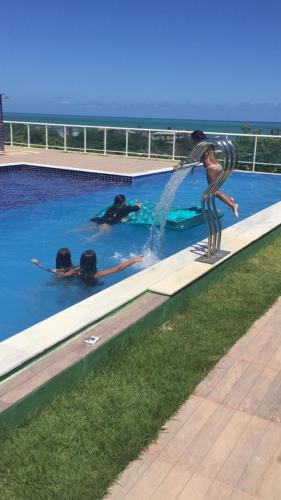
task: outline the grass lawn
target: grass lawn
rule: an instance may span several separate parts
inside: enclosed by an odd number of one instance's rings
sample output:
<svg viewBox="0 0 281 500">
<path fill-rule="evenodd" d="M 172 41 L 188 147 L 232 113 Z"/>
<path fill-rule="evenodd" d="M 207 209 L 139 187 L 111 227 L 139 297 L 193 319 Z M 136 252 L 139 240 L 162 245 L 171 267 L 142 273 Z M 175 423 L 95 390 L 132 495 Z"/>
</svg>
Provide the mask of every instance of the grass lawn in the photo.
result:
<svg viewBox="0 0 281 500">
<path fill-rule="evenodd" d="M 35 417 L 26 422 L 21 428 L 1 435 L 0 483 L 0 499 L 101 499 L 112 482 L 131 460 L 135 459 L 144 448 L 156 437 L 167 419 L 173 415 L 195 387 L 240 336 L 244 334 L 251 324 L 269 308 L 281 293 L 281 238 L 279 237 L 260 251 L 227 273 L 218 283 L 212 284 L 197 296 L 186 301 L 181 313 L 161 327 L 146 331 L 121 345 L 101 369 L 81 380 L 62 396 L 58 397 Z"/>
</svg>

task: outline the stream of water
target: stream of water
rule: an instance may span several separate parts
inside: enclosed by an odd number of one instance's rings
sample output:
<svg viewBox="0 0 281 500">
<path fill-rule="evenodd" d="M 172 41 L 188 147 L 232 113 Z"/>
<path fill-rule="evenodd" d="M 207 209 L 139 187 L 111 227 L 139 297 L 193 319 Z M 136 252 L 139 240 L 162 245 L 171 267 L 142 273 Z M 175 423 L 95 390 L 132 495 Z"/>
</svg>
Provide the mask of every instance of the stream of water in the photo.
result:
<svg viewBox="0 0 281 500">
<path fill-rule="evenodd" d="M 147 240 L 144 246 L 144 255 L 146 260 L 150 260 L 151 262 L 155 262 L 159 260 L 161 251 L 161 245 L 162 241 L 167 217 L 171 209 L 177 191 L 180 186 L 186 177 L 191 172 L 192 167 L 187 167 L 187 168 L 176 170 L 171 177 L 165 187 L 162 193 L 159 201 L 156 207 L 153 220 Z"/>
</svg>

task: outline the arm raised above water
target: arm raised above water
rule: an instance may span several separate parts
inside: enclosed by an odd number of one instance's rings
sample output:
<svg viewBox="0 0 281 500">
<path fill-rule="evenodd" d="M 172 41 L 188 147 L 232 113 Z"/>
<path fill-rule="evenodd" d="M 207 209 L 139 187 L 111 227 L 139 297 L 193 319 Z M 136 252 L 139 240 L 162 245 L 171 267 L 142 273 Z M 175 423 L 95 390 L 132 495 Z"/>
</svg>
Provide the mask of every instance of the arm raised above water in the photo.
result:
<svg viewBox="0 0 281 500">
<path fill-rule="evenodd" d="M 141 262 L 143 258 L 143 256 L 136 256 L 121 263 L 111 268 L 106 269 L 101 271 L 99 271 L 95 274 L 95 278 L 98 279 L 105 276 L 121 271 L 137 262 Z"/>
</svg>

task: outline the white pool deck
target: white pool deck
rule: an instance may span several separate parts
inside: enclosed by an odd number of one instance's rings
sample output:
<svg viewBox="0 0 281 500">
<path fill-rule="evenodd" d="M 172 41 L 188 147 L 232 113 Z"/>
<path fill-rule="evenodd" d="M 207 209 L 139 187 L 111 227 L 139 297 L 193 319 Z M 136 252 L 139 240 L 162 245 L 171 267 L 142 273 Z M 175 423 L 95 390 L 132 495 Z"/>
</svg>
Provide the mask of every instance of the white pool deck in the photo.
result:
<svg viewBox="0 0 281 500">
<path fill-rule="evenodd" d="M 49 167 L 56 167 L 102 173 L 135 177 L 156 173 L 171 171 L 178 162 L 170 160 L 141 158 L 87 153 L 75 152 L 66 152 L 59 150 L 47 150 L 39 148 L 15 147 L 6 147 L 5 152 L 0 155 L 0 165 L 13 164 L 20 164 L 37 165 Z"/>
</svg>

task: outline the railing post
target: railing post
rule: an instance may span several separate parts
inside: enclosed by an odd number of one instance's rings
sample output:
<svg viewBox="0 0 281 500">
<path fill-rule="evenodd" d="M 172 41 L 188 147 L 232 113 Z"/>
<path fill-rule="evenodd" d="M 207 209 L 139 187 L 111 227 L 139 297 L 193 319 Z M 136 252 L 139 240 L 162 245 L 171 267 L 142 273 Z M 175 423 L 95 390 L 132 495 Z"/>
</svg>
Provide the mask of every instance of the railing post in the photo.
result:
<svg viewBox="0 0 281 500">
<path fill-rule="evenodd" d="M 66 131 L 66 126 L 64 126 L 64 150 L 65 152 L 67 148 L 67 144 Z"/>
<path fill-rule="evenodd" d="M 149 130 L 148 139 L 148 158 L 152 157 L 151 156 L 151 130 Z"/>
<path fill-rule="evenodd" d="M 30 126 L 31 125 L 27 124 L 27 145 L 29 149 L 30 147 Z"/>
<path fill-rule="evenodd" d="M 173 138 L 173 145 L 172 156 L 172 160 L 176 159 L 175 158 L 175 154 L 176 138 L 176 134 L 174 131 Z"/>
<path fill-rule="evenodd" d="M 104 155 L 106 155 L 107 151 L 107 130 L 105 127 L 104 132 Z"/>
<path fill-rule="evenodd" d="M 84 153 L 88 152 L 87 151 L 87 130 L 85 126 L 83 130 L 84 130 Z"/>
<path fill-rule="evenodd" d="M 48 125 L 45 125 L 45 148 L 48 149 Z"/>
<path fill-rule="evenodd" d="M 13 131 L 12 122 L 10 122 L 10 145 L 13 146 Z"/>
<path fill-rule="evenodd" d="M 126 158 L 128 155 L 128 129 L 126 129 L 126 140 L 125 153 Z"/>
<path fill-rule="evenodd" d="M 257 136 L 255 136 L 254 150 L 253 157 L 252 170 L 254 173 L 255 169 L 256 158 L 257 144 Z"/>
</svg>

